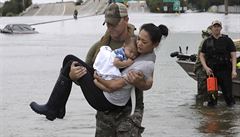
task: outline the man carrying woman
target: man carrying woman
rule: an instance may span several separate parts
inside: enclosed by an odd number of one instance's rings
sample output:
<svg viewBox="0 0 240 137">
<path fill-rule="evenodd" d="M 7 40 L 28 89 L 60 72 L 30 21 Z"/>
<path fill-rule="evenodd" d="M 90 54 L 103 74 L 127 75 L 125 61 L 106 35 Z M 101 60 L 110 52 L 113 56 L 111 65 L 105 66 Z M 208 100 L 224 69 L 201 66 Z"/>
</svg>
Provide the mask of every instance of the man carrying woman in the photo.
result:
<svg viewBox="0 0 240 137">
<path fill-rule="evenodd" d="M 40 105 L 34 102 L 30 104 L 31 108 L 37 113 L 45 115 L 47 119 L 52 120 L 56 118 L 63 118 L 65 114 L 65 106 L 71 91 L 72 81 L 81 86 L 84 95 L 90 105 L 97 110 L 96 137 L 110 136 L 114 137 L 121 136 L 125 136 L 130 137 L 134 136 L 139 137 L 143 131 L 143 127 L 141 127 L 141 123 L 143 115 L 143 91 L 151 88 L 153 81 L 153 73 L 145 80 L 143 73 L 130 70 L 138 65 L 140 66 L 145 64 L 139 62 L 145 61 L 150 61 L 155 62 L 156 56 L 153 50 L 158 47 L 163 36 L 168 36 L 168 28 L 163 25 L 156 26 L 153 24 L 145 24 L 141 26 L 137 42 L 137 50 L 140 55 L 136 58 L 131 66 L 123 70 L 122 73 L 126 73 L 127 78 L 123 79 L 123 78 L 108 81 L 95 76 L 94 75 L 94 70 L 92 65 L 101 46 L 108 45 L 113 49 L 121 47 L 124 41 L 133 35 L 133 26 L 128 24 L 128 18 L 127 9 L 124 4 L 113 3 L 106 9 L 105 16 L 105 23 L 107 26 L 107 31 L 100 41 L 98 42 L 89 50 L 86 63 L 80 59 L 72 55 L 69 55 L 64 58 L 63 63 L 59 77 L 55 85 L 51 95 L 48 101 L 45 105 Z M 136 87 L 136 108 L 134 113 L 131 117 L 129 115 L 131 111 L 131 104 L 128 103 L 119 107 L 107 101 L 103 93 L 103 90 L 96 86 L 93 81 L 95 77 L 101 83 L 107 85 L 112 92 L 120 90 L 128 83 Z"/>
</svg>

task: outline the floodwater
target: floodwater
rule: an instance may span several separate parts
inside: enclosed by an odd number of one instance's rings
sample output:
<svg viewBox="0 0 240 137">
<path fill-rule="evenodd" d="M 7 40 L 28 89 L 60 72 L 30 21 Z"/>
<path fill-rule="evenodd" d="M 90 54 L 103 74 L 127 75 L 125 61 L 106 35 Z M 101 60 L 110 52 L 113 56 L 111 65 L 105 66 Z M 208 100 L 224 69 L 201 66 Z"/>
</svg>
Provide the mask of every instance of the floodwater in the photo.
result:
<svg viewBox="0 0 240 137">
<path fill-rule="evenodd" d="M 84 59 L 88 50 L 93 43 L 99 39 L 104 33 L 106 26 L 101 26 L 105 16 L 96 16 L 39 25 L 34 26 L 39 34 L 15 35 L 0 34 L 0 137 L 93 137 L 95 132 L 95 111 L 88 105 L 83 96 L 79 87 L 74 84 L 67 106 L 67 113 L 63 120 L 48 121 L 42 116 L 36 114 L 30 109 L 29 104 L 33 100 L 42 104 L 46 102 L 54 85 L 60 69 L 62 61 L 65 55 L 72 54 Z M 130 15 L 130 22 L 135 24 L 138 29 L 141 24 L 152 22 L 156 24 L 166 24 L 170 29 L 170 34 L 157 51 L 157 61 L 155 66 L 154 83 L 153 87 L 144 94 L 145 111 L 142 125 L 146 128 L 143 137 L 210 137 L 214 136 L 219 137 L 225 136 L 230 137 L 240 137 L 240 101 L 232 108 L 227 108 L 224 101 L 219 101 L 217 108 L 209 108 L 205 106 L 198 106 L 195 101 L 196 87 L 196 81 L 192 80 L 177 64 L 174 58 L 170 58 L 169 54 L 174 51 L 180 46 L 184 49 L 187 45 L 189 48 L 189 53 L 196 53 L 199 44 L 201 40 L 200 30 L 207 28 L 213 19 L 220 19 L 223 23 L 223 32 L 227 34 L 232 38 L 240 38 L 240 14 L 230 14 L 226 16 L 222 14 L 201 13 L 189 14 L 143 14 L 135 13 Z M 0 29 L 9 23 L 26 23 L 31 24 L 71 17 L 46 17 L 20 17 L 0 18 Z"/>
</svg>

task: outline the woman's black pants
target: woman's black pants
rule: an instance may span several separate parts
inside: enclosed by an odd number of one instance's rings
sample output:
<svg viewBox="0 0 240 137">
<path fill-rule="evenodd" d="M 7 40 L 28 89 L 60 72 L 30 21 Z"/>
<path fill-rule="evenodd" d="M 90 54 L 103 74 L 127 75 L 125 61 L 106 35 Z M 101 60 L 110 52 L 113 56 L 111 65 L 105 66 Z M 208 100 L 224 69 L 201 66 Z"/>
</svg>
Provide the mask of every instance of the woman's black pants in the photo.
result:
<svg viewBox="0 0 240 137">
<path fill-rule="evenodd" d="M 105 97 L 102 90 L 97 87 L 94 83 L 94 76 L 93 78 L 94 73 L 94 69 L 90 66 L 85 63 L 85 62 L 73 55 L 68 55 L 64 58 L 62 66 L 62 74 L 67 77 L 69 78 L 69 74 L 71 67 L 71 65 L 73 61 L 77 61 L 82 66 L 86 68 L 87 69 L 87 73 L 82 77 L 76 81 L 73 81 L 76 83 L 81 87 L 83 94 L 90 105 L 95 109 L 99 111 L 103 111 L 115 109 L 119 107 L 110 103 Z"/>
</svg>

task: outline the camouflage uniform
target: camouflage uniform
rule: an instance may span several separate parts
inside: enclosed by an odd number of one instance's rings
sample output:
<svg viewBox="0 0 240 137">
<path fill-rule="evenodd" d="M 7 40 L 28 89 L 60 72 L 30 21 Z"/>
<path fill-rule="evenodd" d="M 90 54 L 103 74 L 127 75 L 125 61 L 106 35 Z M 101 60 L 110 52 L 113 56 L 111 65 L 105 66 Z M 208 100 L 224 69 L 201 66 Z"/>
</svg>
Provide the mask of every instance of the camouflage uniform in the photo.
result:
<svg viewBox="0 0 240 137">
<path fill-rule="evenodd" d="M 98 111 L 96 117 L 97 121 L 96 126 L 96 132 L 95 137 L 141 137 L 141 133 L 145 130 L 144 129 L 141 125 L 143 114 L 143 102 L 142 104 L 143 92 L 141 91 L 136 91 L 137 100 L 136 100 L 138 104 L 137 103 L 137 107 L 135 110 L 134 114 L 130 116 L 131 109 L 131 105 L 127 105 L 126 107 L 117 110 L 104 112 Z"/>
<path fill-rule="evenodd" d="M 142 133 L 144 129 L 141 125 L 143 114 L 143 91 L 136 89 L 136 106 L 135 113 L 131 116 L 130 117 L 131 108 L 131 104 L 129 103 L 124 107 L 123 108 L 109 111 L 101 112 L 102 111 L 97 111 L 96 118 L 96 130 L 95 137 L 141 137 L 141 133 Z M 93 45 L 89 51 L 86 58 L 86 63 L 92 66 L 96 56 L 99 51 L 100 47 L 104 45 L 109 45 L 113 50 L 122 46 L 123 42 L 115 41 L 111 39 L 110 35 L 107 31 L 106 34 L 102 37 L 100 41 Z M 128 34 L 129 38 L 130 36 L 134 35 L 135 26 L 129 24 L 128 27 Z"/>
<path fill-rule="evenodd" d="M 208 101 L 207 82 L 206 84 L 207 75 L 206 72 L 203 67 L 200 61 L 199 55 L 202 48 L 203 43 L 206 39 L 207 38 L 211 35 L 211 27 L 210 25 L 207 29 L 202 31 L 202 36 L 203 40 L 202 40 L 198 49 L 198 54 L 196 62 L 194 66 L 194 72 L 196 76 L 197 80 L 197 89 L 198 89 L 196 98 L 198 102 L 199 100 L 201 104 L 203 102 L 205 101 Z"/>
<path fill-rule="evenodd" d="M 200 61 L 199 55 L 202 47 L 202 45 L 205 40 L 206 39 L 203 39 L 199 47 L 198 52 L 198 56 L 196 62 L 194 66 L 194 72 L 196 76 L 197 80 L 197 95 L 196 97 L 197 101 L 200 101 L 200 103 L 208 100 L 208 96 L 207 87 L 206 83 L 207 75 Z"/>
</svg>

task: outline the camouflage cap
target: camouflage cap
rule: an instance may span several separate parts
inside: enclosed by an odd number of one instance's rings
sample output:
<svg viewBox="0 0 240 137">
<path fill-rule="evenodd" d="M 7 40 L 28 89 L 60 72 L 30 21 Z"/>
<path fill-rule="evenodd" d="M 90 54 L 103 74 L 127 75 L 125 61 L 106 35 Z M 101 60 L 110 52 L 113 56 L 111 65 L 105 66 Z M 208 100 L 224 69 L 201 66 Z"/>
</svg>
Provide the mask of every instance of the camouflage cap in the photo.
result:
<svg viewBox="0 0 240 137">
<path fill-rule="evenodd" d="M 212 34 L 212 30 L 211 29 L 212 25 L 208 26 L 209 27 L 205 30 L 202 30 L 202 38 L 208 37 Z"/>
<path fill-rule="evenodd" d="M 113 3 L 111 4 L 106 8 L 105 13 L 105 20 L 103 26 L 106 22 L 107 23 L 114 25 L 117 25 L 121 19 L 122 18 L 128 16 L 127 8 L 124 4 L 120 3 Z"/>
</svg>

